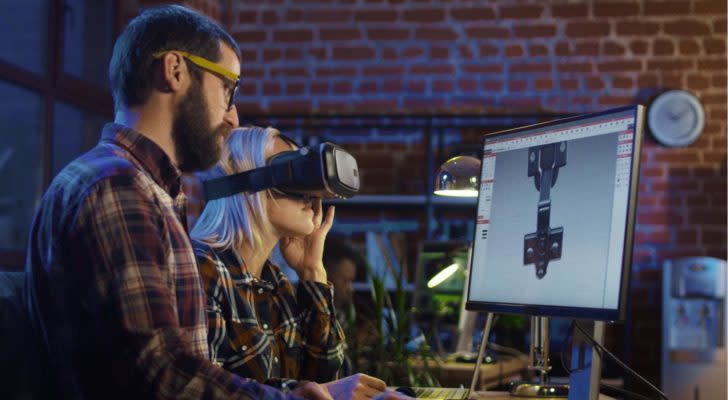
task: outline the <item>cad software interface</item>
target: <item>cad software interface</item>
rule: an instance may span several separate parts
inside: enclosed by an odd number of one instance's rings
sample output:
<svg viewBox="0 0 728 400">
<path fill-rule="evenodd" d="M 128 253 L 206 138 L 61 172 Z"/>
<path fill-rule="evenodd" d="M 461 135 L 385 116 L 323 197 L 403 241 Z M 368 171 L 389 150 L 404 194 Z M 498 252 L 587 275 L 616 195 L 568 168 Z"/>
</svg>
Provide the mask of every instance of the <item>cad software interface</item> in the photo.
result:
<svg viewBox="0 0 728 400">
<path fill-rule="evenodd" d="M 631 110 L 491 136 L 485 138 L 469 294 L 470 302 L 507 303 L 518 305 L 618 309 L 630 186 L 630 180 L 635 132 L 635 112 Z"/>
</svg>

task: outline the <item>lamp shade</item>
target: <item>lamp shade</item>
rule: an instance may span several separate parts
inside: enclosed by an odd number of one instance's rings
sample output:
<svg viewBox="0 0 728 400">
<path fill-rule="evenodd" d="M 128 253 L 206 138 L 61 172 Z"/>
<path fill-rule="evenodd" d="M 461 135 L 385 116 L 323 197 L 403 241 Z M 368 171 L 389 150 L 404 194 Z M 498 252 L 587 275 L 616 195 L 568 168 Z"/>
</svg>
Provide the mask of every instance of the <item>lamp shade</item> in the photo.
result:
<svg viewBox="0 0 728 400">
<path fill-rule="evenodd" d="M 461 197 L 478 197 L 479 178 L 481 163 L 477 158 L 470 156 L 457 156 L 448 160 L 440 166 L 435 176 L 434 195 Z"/>
</svg>

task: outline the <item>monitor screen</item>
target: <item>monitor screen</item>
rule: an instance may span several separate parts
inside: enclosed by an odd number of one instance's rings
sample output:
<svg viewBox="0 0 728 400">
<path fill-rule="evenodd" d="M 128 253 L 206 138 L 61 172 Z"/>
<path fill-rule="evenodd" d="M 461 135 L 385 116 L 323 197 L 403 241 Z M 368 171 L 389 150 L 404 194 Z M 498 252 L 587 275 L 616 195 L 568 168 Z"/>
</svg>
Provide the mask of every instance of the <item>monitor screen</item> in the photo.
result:
<svg viewBox="0 0 728 400">
<path fill-rule="evenodd" d="M 492 133 L 484 136 L 482 166 L 466 308 L 470 310 L 605 320 L 623 320 L 630 270 L 632 241 L 644 113 L 643 106 L 631 106 Z"/>
</svg>

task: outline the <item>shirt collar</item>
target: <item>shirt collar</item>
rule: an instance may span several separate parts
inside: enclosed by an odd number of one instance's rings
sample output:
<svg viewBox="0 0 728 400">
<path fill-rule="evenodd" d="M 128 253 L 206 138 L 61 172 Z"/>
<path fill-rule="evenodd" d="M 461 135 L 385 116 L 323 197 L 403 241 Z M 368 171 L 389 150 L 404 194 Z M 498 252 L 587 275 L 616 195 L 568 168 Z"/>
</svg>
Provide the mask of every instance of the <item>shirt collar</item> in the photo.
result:
<svg viewBox="0 0 728 400">
<path fill-rule="evenodd" d="M 285 274 L 270 260 L 266 260 L 261 272 L 260 278 L 254 277 L 246 268 L 244 258 L 235 251 L 231 249 L 227 249 L 221 256 L 222 262 L 229 266 L 232 265 L 238 265 L 241 276 L 239 278 L 239 283 L 251 286 L 261 286 L 270 290 L 280 286 L 283 280 L 286 280 Z"/>
<path fill-rule="evenodd" d="M 181 187 L 181 172 L 172 162 L 168 155 L 154 142 L 142 134 L 130 128 L 120 124 L 112 123 L 107 123 L 102 130 L 101 142 L 108 142 L 117 144 L 127 150 L 142 166 L 151 176 L 155 182 L 174 198 L 179 194 Z"/>
</svg>

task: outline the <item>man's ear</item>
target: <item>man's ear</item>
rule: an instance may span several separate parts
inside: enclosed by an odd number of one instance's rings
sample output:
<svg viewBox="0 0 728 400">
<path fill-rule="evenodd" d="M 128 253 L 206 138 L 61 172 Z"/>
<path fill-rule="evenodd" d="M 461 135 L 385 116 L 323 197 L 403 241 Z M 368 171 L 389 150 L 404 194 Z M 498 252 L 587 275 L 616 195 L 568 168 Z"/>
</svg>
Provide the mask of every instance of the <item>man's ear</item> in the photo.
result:
<svg viewBox="0 0 728 400">
<path fill-rule="evenodd" d="M 182 90 L 185 84 L 185 81 L 189 75 L 189 72 L 183 58 L 179 53 L 173 52 L 165 53 L 160 60 L 160 67 L 156 71 L 158 90 L 165 92 L 176 92 Z"/>
</svg>

